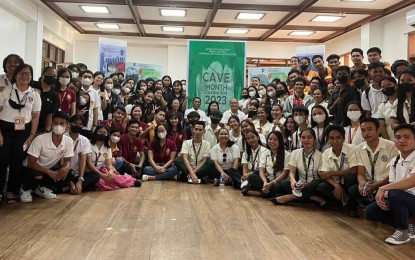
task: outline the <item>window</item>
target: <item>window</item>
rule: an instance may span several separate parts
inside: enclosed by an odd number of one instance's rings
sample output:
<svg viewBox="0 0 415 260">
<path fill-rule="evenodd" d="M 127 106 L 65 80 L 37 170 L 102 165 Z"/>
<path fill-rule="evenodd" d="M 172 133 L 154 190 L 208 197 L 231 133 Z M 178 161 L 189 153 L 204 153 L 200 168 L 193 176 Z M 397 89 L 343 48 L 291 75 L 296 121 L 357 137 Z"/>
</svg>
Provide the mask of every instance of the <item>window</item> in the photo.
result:
<svg viewBox="0 0 415 260">
<path fill-rule="evenodd" d="M 42 68 L 44 68 L 50 66 L 56 68 L 57 68 L 57 64 L 61 64 L 64 63 L 65 55 L 65 51 L 50 43 L 46 41 L 43 41 L 42 48 Z"/>
</svg>

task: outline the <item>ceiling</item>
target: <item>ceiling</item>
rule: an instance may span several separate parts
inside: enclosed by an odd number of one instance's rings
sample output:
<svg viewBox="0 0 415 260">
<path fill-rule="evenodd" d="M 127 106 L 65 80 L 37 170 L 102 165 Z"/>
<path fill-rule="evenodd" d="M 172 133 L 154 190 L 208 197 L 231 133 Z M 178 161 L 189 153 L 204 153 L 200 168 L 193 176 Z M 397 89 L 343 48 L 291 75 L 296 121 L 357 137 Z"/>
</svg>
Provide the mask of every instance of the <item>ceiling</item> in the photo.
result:
<svg viewBox="0 0 415 260">
<path fill-rule="evenodd" d="M 170 38 L 199 39 L 268 41 L 275 42 L 298 42 L 323 43 L 370 22 L 409 6 L 415 4 L 415 0 L 375 0 L 371 2 L 351 2 L 344 0 L 184 0 L 180 1 L 166 0 L 40 0 L 82 34 Z M 160 15 L 160 8 L 181 9 L 186 9 L 186 17 L 164 17 Z M 107 7 L 110 13 L 106 14 L 92 14 L 86 13 L 79 7 L 83 5 Z M 261 20 L 236 20 L 237 15 L 242 12 L 257 13 L 265 14 Z M 310 21 L 318 15 L 326 15 L 343 16 L 341 20 L 331 23 Z M 96 26 L 97 23 L 117 23 L 120 29 L 101 29 Z M 184 27 L 183 32 L 162 32 L 162 26 L 169 26 Z M 250 30 L 245 34 L 225 34 L 228 28 L 240 28 Z M 288 35 L 294 31 L 313 31 L 311 36 L 296 36 Z"/>
</svg>

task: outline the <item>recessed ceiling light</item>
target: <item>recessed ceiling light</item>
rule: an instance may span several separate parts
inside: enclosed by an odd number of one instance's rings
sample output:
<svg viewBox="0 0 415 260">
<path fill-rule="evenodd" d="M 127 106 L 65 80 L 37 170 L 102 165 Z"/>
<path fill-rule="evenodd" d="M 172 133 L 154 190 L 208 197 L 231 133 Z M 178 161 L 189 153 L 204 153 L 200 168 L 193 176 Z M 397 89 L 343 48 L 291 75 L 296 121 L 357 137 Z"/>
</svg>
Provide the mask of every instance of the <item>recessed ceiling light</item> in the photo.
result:
<svg viewBox="0 0 415 260">
<path fill-rule="evenodd" d="M 291 32 L 287 35 L 294 36 L 309 36 L 315 33 L 315 31 L 293 31 Z"/>
<path fill-rule="evenodd" d="M 182 32 L 184 31 L 184 27 L 172 26 L 162 26 L 162 31 L 167 32 Z"/>
<path fill-rule="evenodd" d="M 342 0 L 340 1 L 347 2 L 373 2 L 377 0 Z"/>
<path fill-rule="evenodd" d="M 311 20 L 313 22 L 335 22 L 343 18 L 344 18 L 344 16 L 340 16 L 324 15 L 318 15 Z"/>
<path fill-rule="evenodd" d="M 120 28 L 118 24 L 110 23 L 97 23 L 96 26 L 101 29 L 120 29 Z"/>
<path fill-rule="evenodd" d="M 186 15 L 186 10 L 180 9 L 160 9 L 160 14 L 161 16 L 174 17 L 185 17 Z"/>
<path fill-rule="evenodd" d="M 228 34 L 247 34 L 249 31 L 249 29 L 232 28 L 231 28 L 229 29 L 227 29 L 225 33 Z"/>
<path fill-rule="evenodd" d="M 263 13 L 239 13 L 236 18 L 236 19 L 245 20 L 260 20 L 266 15 Z"/>
<path fill-rule="evenodd" d="M 84 12 L 89 13 L 95 13 L 106 14 L 110 13 L 107 7 L 103 6 L 80 6 L 80 7 Z"/>
</svg>

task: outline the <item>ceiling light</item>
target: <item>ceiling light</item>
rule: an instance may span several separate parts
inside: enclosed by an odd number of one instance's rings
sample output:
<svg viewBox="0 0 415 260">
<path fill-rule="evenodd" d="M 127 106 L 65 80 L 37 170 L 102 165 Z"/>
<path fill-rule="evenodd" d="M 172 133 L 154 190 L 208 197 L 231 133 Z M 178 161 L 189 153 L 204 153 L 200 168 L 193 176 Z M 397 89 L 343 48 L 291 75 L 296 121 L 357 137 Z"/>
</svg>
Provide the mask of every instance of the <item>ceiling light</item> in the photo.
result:
<svg viewBox="0 0 415 260">
<path fill-rule="evenodd" d="M 377 0 L 342 0 L 340 1 L 347 2 L 373 2 Z"/>
<path fill-rule="evenodd" d="M 103 6 L 80 6 L 81 9 L 86 13 L 95 13 L 106 14 L 110 13 L 107 7 Z"/>
<path fill-rule="evenodd" d="M 263 13 L 239 13 L 236 18 L 236 19 L 243 20 L 260 20 L 266 15 Z"/>
<path fill-rule="evenodd" d="M 245 29 L 229 28 L 231 29 L 227 29 L 225 33 L 228 34 L 247 34 L 249 31 L 249 29 Z"/>
<path fill-rule="evenodd" d="M 313 22 L 335 22 L 345 17 L 343 16 L 339 16 L 323 15 L 318 15 L 311 20 Z"/>
<path fill-rule="evenodd" d="M 172 26 L 162 26 L 162 31 L 167 32 L 182 32 L 184 31 L 184 27 Z"/>
<path fill-rule="evenodd" d="M 160 14 L 161 16 L 174 17 L 185 17 L 186 15 L 186 10 L 178 9 L 160 9 Z"/>
<path fill-rule="evenodd" d="M 294 36 L 309 36 L 315 33 L 315 31 L 293 31 L 287 35 Z"/>
<path fill-rule="evenodd" d="M 110 23 L 97 23 L 96 26 L 101 29 L 120 29 L 120 28 L 118 24 Z"/>
</svg>

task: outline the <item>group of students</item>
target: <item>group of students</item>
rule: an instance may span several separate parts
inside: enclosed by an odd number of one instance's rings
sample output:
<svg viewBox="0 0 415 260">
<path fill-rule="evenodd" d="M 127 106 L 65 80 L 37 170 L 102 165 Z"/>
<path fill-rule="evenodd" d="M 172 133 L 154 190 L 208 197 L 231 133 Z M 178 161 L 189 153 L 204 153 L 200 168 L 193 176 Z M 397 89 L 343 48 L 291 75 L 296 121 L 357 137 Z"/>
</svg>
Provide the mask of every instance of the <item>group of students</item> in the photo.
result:
<svg viewBox="0 0 415 260">
<path fill-rule="evenodd" d="M 291 58 L 293 69 L 289 72 L 287 82 L 276 79 L 266 86 L 255 76 L 250 85 L 242 90 L 242 99 L 230 99 L 230 109 L 222 112 L 219 102 L 211 101 L 206 112 L 201 109 L 202 100 L 198 97 L 193 98 L 191 108 L 186 109 L 188 98 L 184 79 L 173 81 L 166 75 L 160 81 L 125 79 L 123 73 L 116 73 L 107 78 L 102 72 L 90 72 L 84 64 L 73 64 L 57 71 L 53 68 L 45 68 L 39 81 L 33 81 L 33 69 L 16 54 L 8 55 L 3 62 L 4 74 L 0 77 L 0 193 L 7 203 L 32 202 L 32 193 L 47 199 L 55 199 L 57 193 L 79 194 L 88 190 L 111 190 L 130 187 L 140 187 L 142 182 L 156 180 L 175 180 L 195 184 L 204 183 L 225 184 L 241 190 L 242 195 L 266 198 L 275 204 L 282 205 L 294 201 L 315 203 L 323 209 L 348 210 L 351 216 L 359 217 L 359 207 L 364 206 L 367 218 L 384 222 L 393 226 L 397 230 L 385 241 L 394 244 L 402 244 L 415 237 L 415 174 L 412 174 L 415 154 L 415 129 L 411 118 L 415 114 L 412 96 L 415 91 L 415 72 L 408 62 L 398 61 L 392 65 L 393 77 L 387 67 L 372 53 L 369 66 L 362 63 L 363 53 L 360 49 L 352 49 L 353 67 L 341 66 L 337 54 L 327 57 L 329 68 L 324 67 L 323 57 L 317 55 L 312 58 Z M 379 54 L 378 47 L 368 50 Z M 309 69 L 312 62 L 316 70 Z"/>
</svg>

